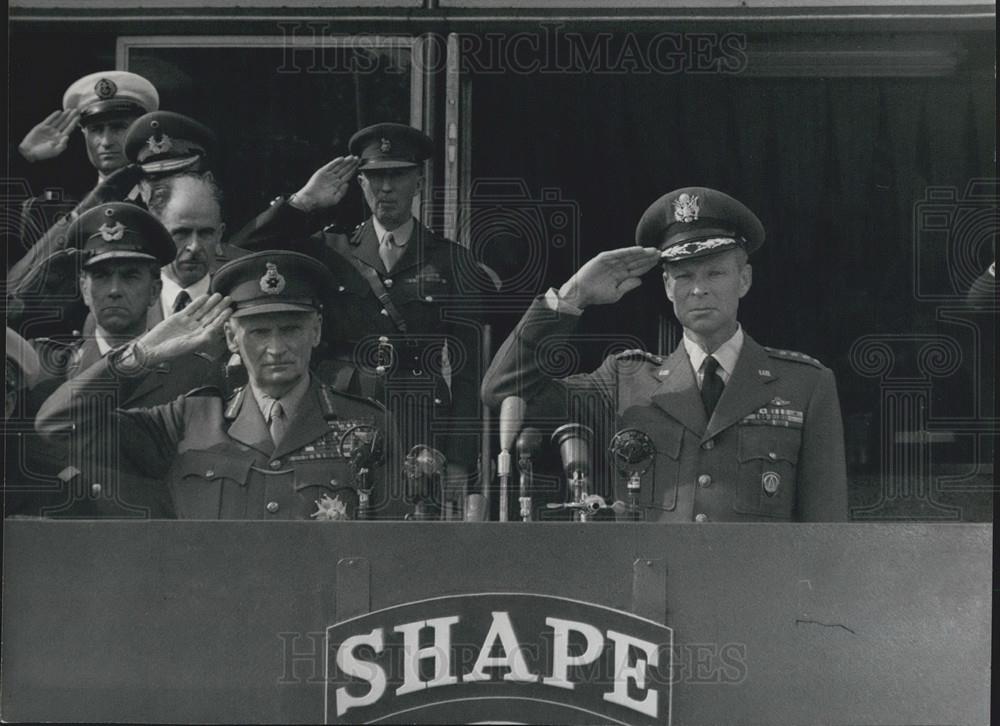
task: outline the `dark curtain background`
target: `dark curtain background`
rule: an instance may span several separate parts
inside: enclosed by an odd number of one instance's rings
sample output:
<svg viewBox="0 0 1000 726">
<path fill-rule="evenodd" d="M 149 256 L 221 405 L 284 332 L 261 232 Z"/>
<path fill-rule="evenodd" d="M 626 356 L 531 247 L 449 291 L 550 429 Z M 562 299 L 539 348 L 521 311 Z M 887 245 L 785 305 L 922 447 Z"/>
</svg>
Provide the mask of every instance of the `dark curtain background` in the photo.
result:
<svg viewBox="0 0 1000 726">
<path fill-rule="evenodd" d="M 840 390 L 853 475 L 876 469 L 874 420 L 878 413 L 881 380 L 857 374 L 848 356 L 854 342 L 869 334 L 942 334 L 954 337 L 967 357 L 958 370 L 933 381 L 934 416 L 966 415 L 985 394 L 992 398 L 993 363 L 987 368 L 988 392 L 972 376 L 975 339 L 968 329 L 936 320 L 942 301 L 918 301 L 915 279 L 960 303 L 963 290 L 992 260 L 997 201 L 967 201 L 964 205 L 992 216 L 994 222 L 971 242 L 965 237 L 965 267 L 946 270 L 947 246 L 958 243 L 945 232 L 930 238 L 915 220 L 929 187 L 950 187 L 957 200 L 944 207 L 959 210 L 969 181 L 994 176 L 996 111 L 991 59 L 967 60 L 953 75 L 941 78 L 761 78 L 716 75 L 473 74 L 473 179 L 518 177 L 543 207 L 542 190 L 553 189 L 578 205 L 580 225 L 575 244 L 581 261 L 603 250 L 633 243 L 635 223 L 652 200 L 677 187 L 700 184 L 728 192 L 756 211 L 767 229 L 767 243 L 753 260 L 755 283 L 740 307 L 745 329 L 762 344 L 807 352 L 834 369 Z M 643 341 L 647 349 L 672 348 L 681 335 L 655 271 L 644 286 L 616 305 L 586 313 L 584 335 L 618 334 Z M 539 290 L 561 284 L 574 270 L 573 244 L 549 249 Z M 592 370 L 609 348 L 606 340 L 581 343 L 580 369 Z M 945 452 L 958 463 L 983 455 L 967 441 Z M 519 257 L 496 250 L 491 260 L 516 275 Z M 905 346 L 900 350 L 896 375 L 902 375 L 916 353 Z M 978 330 L 988 334 L 990 318 Z M 659 333 L 666 320 L 668 336 Z"/>
</svg>

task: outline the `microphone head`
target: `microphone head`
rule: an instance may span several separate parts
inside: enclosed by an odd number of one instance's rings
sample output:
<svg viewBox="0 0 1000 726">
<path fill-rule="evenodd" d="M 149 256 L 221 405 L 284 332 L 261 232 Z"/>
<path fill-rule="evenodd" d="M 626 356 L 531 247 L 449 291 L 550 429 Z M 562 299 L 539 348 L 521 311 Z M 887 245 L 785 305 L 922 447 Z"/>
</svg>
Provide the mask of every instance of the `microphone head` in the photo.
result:
<svg viewBox="0 0 1000 726">
<path fill-rule="evenodd" d="M 509 396 L 502 401 L 499 418 L 499 438 L 501 450 L 510 450 L 521 427 L 526 409 L 526 403 L 524 399 L 518 396 Z"/>
<path fill-rule="evenodd" d="M 561 426 L 552 433 L 552 441 L 558 445 L 563 465 L 567 476 L 571 477 L 575 474 L 585 475 L 589 474 L 590 443 L 593 437 L 593 430 L 581 424 L 572 423 Z"/>
<path fill-rule="evenodd" d="M 532 427 L 526 427 L 521 432 L 516 441 L 516 448 L 520 458 L 535 458 L 539 453 L 543 444 L 544 438 L 542 433 L 539 429 Z"/>
<path fill-rule="evenodd" d="M 430 476 L 442 473 L 446 465 L 446 458 L 439 450 L 423 445 L 417 445 L 412 448 L 405 458 L 404 469 L 407 476 L 411 478 L 423 476 Z"/>
<path fill-rule="evenodd" d="M 644 473 L 656 456 L 656 449 L 652 439 L 648 434 L 638 429 L 631 428 L 618 431 L 612 438 L 608 448 L 619 471 L 627 474 L 636 473 Z"/>
</svg>

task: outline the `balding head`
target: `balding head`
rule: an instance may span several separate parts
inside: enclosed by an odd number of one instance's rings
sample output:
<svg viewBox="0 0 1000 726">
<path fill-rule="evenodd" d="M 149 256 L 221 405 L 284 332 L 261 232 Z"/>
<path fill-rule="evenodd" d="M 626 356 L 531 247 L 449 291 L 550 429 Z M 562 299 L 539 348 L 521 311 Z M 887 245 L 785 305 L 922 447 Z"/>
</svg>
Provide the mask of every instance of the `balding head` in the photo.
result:
<svg viewBox="0 0 1000 726">
<path fill-rule="evenodd" d="M 164 268 L 164 273 L 182 287 L 189 287 L 205 277 L 214 266 L 216 251 L 225 229 L 222 219 L 221 194 L 211 174 L 180 174 L 155 182 L 150 191 L 149 208 L 170 233 L 177 247 L 177 256 L 173 263 Z"/>
</svg>

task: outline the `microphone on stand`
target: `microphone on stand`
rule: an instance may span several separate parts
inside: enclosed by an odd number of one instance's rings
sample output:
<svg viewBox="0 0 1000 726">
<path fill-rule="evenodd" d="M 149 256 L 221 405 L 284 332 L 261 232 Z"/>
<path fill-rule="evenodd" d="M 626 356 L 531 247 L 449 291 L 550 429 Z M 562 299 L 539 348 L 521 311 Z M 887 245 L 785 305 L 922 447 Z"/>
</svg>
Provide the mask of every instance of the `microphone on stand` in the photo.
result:
<svg viewBox="0 0 1000 726">
<path fill-rule="evenodd" d="M 508 521 L 509 493 L 509 482 L 511 470 L 511 462 L 510 451 L 523 422 L 526 404 L 523 398 L 516 396 L 509 396 L 503 400 L 500 411 L 499 422 L 499 433 L 500 451 L 497 461 L 500 491 L 499 514 L 499 521 L 503 522 Z"/>
<path fill-rule="evenodd" d="M 368 481 L 369 471 L 384 461 L 384 440 L 381 431 L 373 426 L 364 424 L 352 427 L 340 438 L 339 449 L 341 456 L 349 461 L 354 472 L 355 487 L 358 493 L 358 519 L 368 519 L 370 512 L 370 499 L 374 483 Z"/>
<path fill-rule="evenodd" d="M 590 471 L 590 443 L 593 438 L 593 430 L 581 424 L 571 423 L 560 427 L 553 432 L 551 440 L 559 446 L 560 454 L 572 497 L 568 507 L 574 509 L 574 518 L 578 521 L 584 522 L 588 521 L 590 514 L 585 507 L 587 477 Z"/>
<path fill-rule="evenodd" d="M 531 427 L 526 427 L 517 438 L 516 446 L 518 454 L 518 467 L 520 472 L 519 485 L 519 492 L 520 514 L 522 521 L 527 522 L 532 520 L 532 500 L 530 495 L 533 473 L 533 460 L 540 452 L 543 442 L 543 435 L 538 429 Z"/>
<path fill-rule="evenodd" d="M 626 482 L 628 502 L 623 505 L 624 511 L 615 510 L 616 517 L 637 521 L 643 519 L 639 496 L 642 475 L 647 471 L 654 460 L 657 452 L 652 439 L 647 433 L 635 428 L 628 428 L 616 432 L 609 443 L 609 451 L 619 473 L 626 477 Z"/>
<path fill-rule="evenodd" d="M 436 518 L 434 510 L 441 498 L 435 498 L 435 488 L 440 495 L 440 480 L 445 470 L 447 463 L 446 457 L 439 450 L 423 445 L 415 445 L 406 456 L 403 469 L 404 475 L 410 484 L 410 497 L 414 504 L 414 511 L 409 518 L 416 520 L 431 520 Z"/>
</svg>

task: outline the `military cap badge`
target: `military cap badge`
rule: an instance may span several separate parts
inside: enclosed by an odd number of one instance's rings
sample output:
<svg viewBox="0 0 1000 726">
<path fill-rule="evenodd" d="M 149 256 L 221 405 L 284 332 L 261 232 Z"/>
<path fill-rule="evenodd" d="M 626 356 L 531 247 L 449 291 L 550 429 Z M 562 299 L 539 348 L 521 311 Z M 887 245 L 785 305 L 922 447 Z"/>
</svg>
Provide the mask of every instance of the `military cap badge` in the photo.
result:
<svg viewBox="0 0 1000 726">
<path fill-rule="evenodd" d="M 379 149 L 381 153 L 390 153 L 392 148 L 391 141 L 388 139 L 383 137 L 380 141 L 380 145 Z"/>
<path fill-rule="evenodd" d="M 157 139 L 156 136 L 150 136 L 147 140 L 147 146 L 152 154 L 159 154 L 167 152 L 172 148 L 172 142 L 170 137 L 166 134 L 162 134 L 160 139 Z"/>
<path fill-rule="evenodd" d="M 688 223 L 698 220 L 700 209 L 699 199 L 697 195 L 690 195 L 686 193 L 681 193 L 673 203 L 675 220 L 679 222 Z"/>
<path fill-rule="evenodd" d="M 118 89 L 114 81 L 108 78 L 100 78 L 95 85 L 94 90 L 99 99 L 112 99 L 116 94 Z"/>
<path fill-rule="evenodd" d="M 119 221 L 112 225 L 106 222 L 99 227 L 98 231 L 103 240 L 110 242 L 120 240 L 124 237 L 125 228 Z"/>
<path fill-rule="evenodd" d="M 266 263 L 266 271 L 260 280 L 260 287 L 263 292 L 267 294 L 274 295 L 280 294 L 284 289 L 286 284 L 285 279 L 277 270 L 277 266 L 273 263 Z"/>
<path fill-rule="evenodd" d="M 315 500 L 318 509 L 309 516 L 319 521 L 332 521 L 345 520 L 349 519 L 346 504 L 338 497 L 332 498 L 325 493 L 320 500 Z"/>
</svg>

